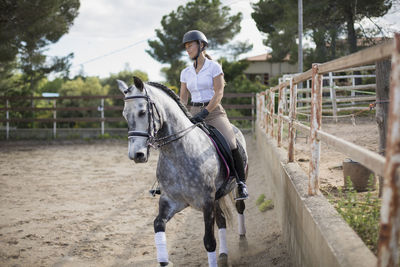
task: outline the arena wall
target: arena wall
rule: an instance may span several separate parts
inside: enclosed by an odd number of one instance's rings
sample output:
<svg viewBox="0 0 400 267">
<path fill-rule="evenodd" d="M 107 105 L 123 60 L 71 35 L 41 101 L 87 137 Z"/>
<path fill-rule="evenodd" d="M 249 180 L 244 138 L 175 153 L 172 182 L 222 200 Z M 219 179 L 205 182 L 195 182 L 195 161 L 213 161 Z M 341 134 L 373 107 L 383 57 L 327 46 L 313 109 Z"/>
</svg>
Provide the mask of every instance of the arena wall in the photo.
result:
<svg viewBox="0 0 400 267">
<path fill-rule="evenodd" d="M 295 266 L 327 266 L 376 266 L 378 260 L 357 235 L 342 218 L 322 194 L 315 196 L 308 196 L 308 177 L 297 163 L 287 163 L 287 151 L 277 147 L 276 142 L 267 136 L 264 130 L 256 126 L 255 135 L 256 133 L 257 151 L 258 156 L 264 163 L 266 176 L 270 185 L 269 192 L 274 199 L 275 206 L 282 228 L 284 239 L 287 243 L 289 253 Z"/>
</svg>

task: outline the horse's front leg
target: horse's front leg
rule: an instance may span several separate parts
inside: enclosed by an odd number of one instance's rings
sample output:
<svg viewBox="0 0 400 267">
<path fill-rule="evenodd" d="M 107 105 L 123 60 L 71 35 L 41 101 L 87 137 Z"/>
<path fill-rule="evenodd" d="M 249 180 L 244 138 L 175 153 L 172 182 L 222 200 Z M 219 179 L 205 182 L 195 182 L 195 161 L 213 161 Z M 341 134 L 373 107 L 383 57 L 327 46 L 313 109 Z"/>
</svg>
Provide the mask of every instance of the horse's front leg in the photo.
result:
<svg viewBox="0 0 400 267">
<path fill-rule="evenodd" d="M 207 250 L 209 267 L 217 267 L 216 246 L 216 240 L 214 234 L 215 212 L 215 205 L 214 200 L 211 200 L 207 202 L 203 208 L 203 214 L 205 226 L 205 232 L 204 237 L 203 239 L 206 250 Z"/>
<path fill-rule="evenodd" d="M 166 227 L 166 223 L 178 212 L 188 206 L 181 203 L 176 203 L 172 202 L 169 198 L 162 194 L 159 201 L 159 211 L 158 215 L 154 221 L 155 241 L 157 252 L 157 260 L 161 266 L 167 266 L 169 261 L 168 258 L 168 253 L 167 248 L 165 231 Z"/>
<path fill-rule="evenodd" d="M 219 247 L 218 265 L 221 266 L 228 266 L 228 251 L 226 235 L 226 220 L 223 212 L 220 206 L 219 201 L 217 201 L 216 204 L 216 223 L 218 227 Z"/>
</svg>

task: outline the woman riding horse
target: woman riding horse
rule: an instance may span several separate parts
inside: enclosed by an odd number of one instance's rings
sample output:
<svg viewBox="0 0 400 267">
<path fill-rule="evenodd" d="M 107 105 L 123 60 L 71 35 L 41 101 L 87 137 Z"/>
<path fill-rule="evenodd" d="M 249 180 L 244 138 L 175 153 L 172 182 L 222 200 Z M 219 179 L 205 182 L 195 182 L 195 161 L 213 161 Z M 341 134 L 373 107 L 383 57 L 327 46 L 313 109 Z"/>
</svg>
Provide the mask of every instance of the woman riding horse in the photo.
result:
<svg viewBox="0 0 400 267">
<path fill-rule="evenodd" d="M 193 30 L 184 34 L 182 42 L 190 58 L 195 61 L 193 65 L 186 68 L 181 72 L 180 79 L 181 83 L 180 94 L 181 101 L 186 105 L 190 93 L 191 99 L 189 106 L 189 111 L 194 115 L 191 120 L 193 123 L 204 122 L 214 127 L 222 133 L 226 139 L 231 149 L 237 175 L 236 178 L 238 194 L 235 200 L 243 200 L 248 198 L 248 194 L 245 182 L 245 172 L 242 158 L 237 146 L 235 134 L 228 119 L 225 111 L 221 104 L 225 84 L 222 67 L 216 62 L 212 61 L 210 56 L 204 51 L 208 45 L 208 41 L 205 35 L 201 32 L 197 30 Z"/>
</svg>

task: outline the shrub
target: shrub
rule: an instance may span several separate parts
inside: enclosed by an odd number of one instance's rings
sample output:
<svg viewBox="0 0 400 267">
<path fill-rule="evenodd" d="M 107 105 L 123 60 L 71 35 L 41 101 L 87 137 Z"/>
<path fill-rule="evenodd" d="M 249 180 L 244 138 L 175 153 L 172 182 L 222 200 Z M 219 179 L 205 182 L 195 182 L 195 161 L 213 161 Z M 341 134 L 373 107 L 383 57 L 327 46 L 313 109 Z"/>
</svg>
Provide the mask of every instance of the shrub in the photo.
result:
<svg viewBox="0 0 400 267">
<path fill-rule="evenodd" d="M 336 197 L 330 193 L 328 195 L 328 199 L 334 206 L 338 212 L 359 236 L 371 251 L 376 255 L 377 253 L 377 243 L 379 235 L 379 230 L 380 212 L 381 202 L 377 195 L 372 192 L 373 174 L 369 178 L 368 192 L 364 193 L 358 193 L 353 187 L 350 177 L 347 177 L 347 184 L 349 185 L 347 190 L 342 190 L 342 188 L 338 188 L 338 193 Z"/>
</svg>

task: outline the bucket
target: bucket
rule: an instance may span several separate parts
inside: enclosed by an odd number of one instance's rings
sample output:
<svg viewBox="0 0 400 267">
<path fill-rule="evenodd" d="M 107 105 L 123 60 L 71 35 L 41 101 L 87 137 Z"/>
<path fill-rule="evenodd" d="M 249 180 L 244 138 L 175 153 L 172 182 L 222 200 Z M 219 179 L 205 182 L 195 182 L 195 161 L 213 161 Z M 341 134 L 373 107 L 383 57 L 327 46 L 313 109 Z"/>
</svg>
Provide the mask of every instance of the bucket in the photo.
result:
<svg viewBox="0 0 400 267">
<path fill-rule="evenodd" d="M 358 192 L 368 191 L 368 184 L 370 176 L 373 175 L 372 185 L 370 187 L 371 190 L 375 190 L 376 178 L 373 172 L 358 162 L 354 161 L 350 159 L 345 159 L 343 162 L 344 188 L 348 188 L 348 184 L 347 177 L 350 177 L 350 179 L 353 184 L 354 189 Z"/>
</svg>

